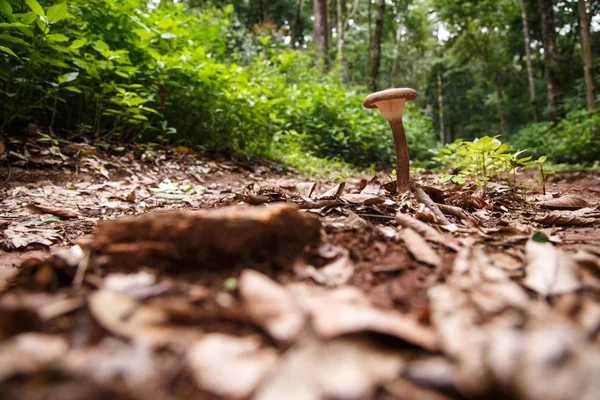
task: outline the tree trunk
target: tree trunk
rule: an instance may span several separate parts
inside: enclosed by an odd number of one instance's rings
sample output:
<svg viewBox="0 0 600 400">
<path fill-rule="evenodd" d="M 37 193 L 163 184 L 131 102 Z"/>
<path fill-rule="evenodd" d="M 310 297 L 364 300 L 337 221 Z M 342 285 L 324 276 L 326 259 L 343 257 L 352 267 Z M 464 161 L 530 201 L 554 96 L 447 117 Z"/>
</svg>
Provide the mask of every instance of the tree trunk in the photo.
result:
<svg viewBox="0 0 600 400">
<path fill-rule="evenodd" d="M 592 73 L 592 56 L 590 42 L 589 26 L 587 16 L 585 0 L 578 0 L 579 13 L 581 37 L 581 45 L 584 62 L 584 74 L 586 89 L 586 96 L 588 109 L 592 110 L 596 109 L 596 104 L 594 84 Z"/>
<path fill-rule="evenodd" d="M 445 143 L 444 120 L 443 103 L 442 80 L 441 65 L 438 65 L 437 77 L 438 95 L 439 118 L 440 124 L 440 141 L 443 146 Z"/>
<path fill-rule="evenodd" d="M 502 94 L 502 89 L 500 85 L 501 84 L 495 84 L 495 86 L 497 97 L 497 105 L 499 117 L 499 130 L 500 135 L 504 135 L 505 130 L 504 129 L 504 117 L 503 113 Z"/>
<path fill-rule="evenodd" d="M 373 92 L 378 90 L 379 73 L 381 58 L 381 45 L 383 33 L 383 21 L 385 6 L 385 0 L 378 0 L 378 11 L 376 21 L 375 33 L 373 39 L 373 50 L 371 66 L 371 75 L 370 88 Z"/>
<path fill-rule="evenodd" d="M 328 36 L 327 45 L 327 54 L 329 54 L 329 46 L 333 43 L 332 32 L 333 27 L 335 26 L 334 21 L 334 12 L 335 8 L 333 6 L 332 8 L 333 0 L 327 0 L 327 38 Z"/>
<path fill-rule="evenodd" d="M 294 22 L 292 26 L 291 43 L 292 48 L 297 48 L 297 44 L 299 44 L 299 34 L 301 18 L 302 0 L 296 0 L 296 9 Z"/>
<path fill-rule="evenodd" d="M 558 85 L 556 76 L 557 62 L 557 55 L 555 35 L 553 4 L 552 0 L 538 0 L 538 3 L 541 15 L 541 22 L 544 53 L 544 63 L 547 94 L 547 99 L 549 110 L 548 116 L 551 121 L 555 121 L 558 115 L 558 105 L 557 101 L 558 95 Z"/>
<path fill-rule="evenodd" d="M 525 47 L 526 63 L 528 80 L 529 84 L 530 98 L 531 105 L 533 113 L 534 121 L 537 122 L 539 121 L 538 107 L 537 106 L 536 97 L 535 80 L 533 72 L 531 53 L 530 43 L 529 28 L 526 11 L 525 0 L 520 0 L 522 20 L 523 22 L 523 28 Z"/>
<path fill-rule="evenodd" d="M 315 47 L 315 51 L 319 67 L 323 72 L 327 72 L 328 62 L 327 51 L 328 47 L 327 8 L 327 0 L 313 0 L 314 13 L 313 36 Z"/>
<path fill-rule="evenodd" d="M 396 74 L 397 66 L 397 62 L 398 56 L 401 37 L 401 30 L 402 25 L 399 23 L 396 31 L 396 35 L 395 39 L 396 41 L 393 53 L 393 57 L 391 69 L 389 77 L 389 82 L 388 86 L 391 88 L 395 87 L 394 79 Z"/>
<path fill-rule="evenodd" d="M 367 0 L 367 16 L 368 38 L 367 59 L 365 65 L 365 77 L 367 77 L 367 81 L 370 73 L 370 66 L 372 59 L 372 42 L 373 44 L 372 37 L 372 7 L 371 0 Z"/>
<path fill-rule="evenodd" d="M 347 76 L 344 58 L 344 31 L 343 8 L 343 0 L 337 0 L 337 57 L 339 65 L 341 79 L 345 82 L 347 80 Z"/>
</svg>

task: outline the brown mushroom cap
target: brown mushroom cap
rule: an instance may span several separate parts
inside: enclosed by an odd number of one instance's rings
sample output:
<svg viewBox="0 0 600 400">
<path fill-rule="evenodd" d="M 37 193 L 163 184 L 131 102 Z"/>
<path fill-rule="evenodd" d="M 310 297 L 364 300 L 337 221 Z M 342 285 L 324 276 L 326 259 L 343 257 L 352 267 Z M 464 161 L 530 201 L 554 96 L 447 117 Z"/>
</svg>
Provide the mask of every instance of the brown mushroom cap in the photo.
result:
<svg viewBox="0 0 600 400">
<path fill-rule="evenodd" d="M 400 99 L 404 99 L 408 101 L 417 98 L 417 93 L 414 89 L 408 88 L 393 88 L 373 93 L 369 95 L 364 99 L 363 104 L 364 108 L 377 108 L 376 103 L 387 100 Z"/>
</svg>

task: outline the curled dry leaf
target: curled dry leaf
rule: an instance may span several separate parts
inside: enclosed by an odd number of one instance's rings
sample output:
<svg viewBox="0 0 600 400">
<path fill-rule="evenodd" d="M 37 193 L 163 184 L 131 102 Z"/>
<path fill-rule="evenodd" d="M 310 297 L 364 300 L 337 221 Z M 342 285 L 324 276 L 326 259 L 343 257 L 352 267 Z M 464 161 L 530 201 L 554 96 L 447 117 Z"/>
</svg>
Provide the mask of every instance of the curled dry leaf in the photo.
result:
<svg viewBox="0 0 600 400">
<path fill-rule="evenodd" d="M 594 226 L 600 224 L 600 219 L 580 216 L 573 213 L 564 212 L 560 213 L 549 213 L 542 216 L 533 218 L 534 222 L 545 225 L 560 226 Z"/>
<path fill-rule="evenodd" d="M 326 199 L 338 197 L 343 193 L 345 186 L 345 182 L 341 182 L 319 196 L 318 195 L 318 199 Z"/>
<path fill-rule="evenodd" d="M 299 196 L 307 198 L 311 198 L 316 188 L 316 183 L 312 182 L 301 182 L 296 185 L 296 191 Z"/>
<path fill-rule="evenodd" d="M 524 285 L 544 296 L 554 295 L 576 291 L 581 287 L 581 283 L 579 273 L 579 268 L 575 260 L 565 253 L 556 248 L 548 241 L 539 242 L 535 239 L 542 237 L 540 233 L 533 235 L 526 245 L 526 257 L 527 261 L 526 270 L 527 277 L 522 281 Z"/>
<path fill-rule="evenodd" d="M 41 370 L 49 364 L 59 360 L 68 352 L 68 344 L 66 340 L 60 336 L 37 333 L 24 333 L 5 341 L 0 344 L 0 382 L 18 374 L 30 374 Z"/>
<path fill-rule="evenodd" d="M 128 343 L 112 338 L 105 338 L 98 346 L 71 350 L 63 360 L 65 369 L 76 375 L 89 377 L 98 384 L 108 384 L 118 381 L 124 381 L 127 385 L 134 386 L 158 387 L 164 383 L 166 377 L 165 370 L 161 371 L 156 358 L 152 353 L 152 348 L 146 343 L 135 341 Z M 167 365 L 161 364 L 162 369 L 166 369 Z"/>
<path fill-rule="evenodd" d="M 252 394 L 267 375 L 274 371 L 277 366 L 278 354 L 275 349 L 262 347 L 260 340 L 256 337 L 238 337 L 224 334 L 214 333 L 205 336 L 194 344 L 189 350 L 186 357 L 187 362 L 192 372 L 195 381 L 199 387 L 223 397 L 238 399 L 247 398 Z"/>
<path fill-rule="evenodd" d="M 318 269 L 310 265 L 307 265 L 303 268 L 301 268 L 301 274 L 310 277 L 320 284 L 332 287 L 342 285 L 348 282 L 354 273 L 355 267 L 353 261 L 351 260 L 349 250 L 343 249 L 342 255 L 325 266 Z"/>
<path fill-rule="evenodd" d="M 461 248 L 457 241 L 452 236 L 443 234 L 439 232 L 429 225 L 410 216 L 399 212 L 397 213 L 395 218 L 399 225 L 405 228 L 410 228 L 422 235 L 426 240 L 443 245 L 448 248 L 457 251 Z"/>
<path fill-rule="evenodd" d="M 418 202 L 424 204 L 428 209 L 432 211 L 436 218 L 439 223 L 443 225 L 446 225 L 450 223 L 444 215 L 438 206 L 421 187 L 417 186 L 414 188 L 415 192 L 416 198 Z"/>
<path fill-rule="evenodd" d="M 179 326 L 169 324 L 169 315 L 164 311 L 156 307 L 139 303 L 130 297 L 121 293 L 105 290 L 99 290 L 88 296 L 88 306 L 92 315 L 97 322 L 111 333 L 124 338 L 145 342 L 153 346 L 163 346 L 171 343 L 195 339 L 199 337 L 201 333 L 198 329 Z"/>
<path fill-rule="evenodd" d="M 255 394 L 253 400 L 278 400 L 291 398 L 305 400 L 337 399 L 342 400 L 353 400 L 373 397 L 377 387 L 393 380 L 403 371 L 405 363 L 401 356 L 392 350 L 366 340 L 357 338 L 341 338 L 325 341 L 309 337 L 285 353 L 276 371 Z"/>
<path fill-rule="evenodd" d="M 410 228 L 404 228 L 401 232 L 401 236 L 411 254 L 419 261 L 436 267 L 441 266 L 442 260 L 438 253 L 429 246 L 424 238 L 416 232 Z"/>
<path fill-rule="evenodd" d="M 303 329 L 305 322 L 305 316 L 293 296 L 284 288 L 264 275 L 253 270 L 244 270 L 239 280 L 239 291 L 244 307 L 252 319 L 275 339 L 280 341 L 287 342 L 295 340 Z"/>
<path fill-rule="evenodd" d="M 385 199 L 377 196 L 365 194 L 344 194 L 340 196 L 342 200 L 351 204 L 355 204 L 374 205 L 381 204 L 385 203 Z"/>
<path fill-rule="evenodd" d="M 73 218 L 77 218 L 81 215 L 78 212 L 64 208 L 60 208 L 56 207 L 46 206 L 38 204 L 31 204 L 27 207 L 33 211 L 42 214 L 51 214 L 63 218 L 68 219 Z"/>
<path fill-rule="evenodd" d="M 578 210 L 583 208 L 590 207 L 589 203 L 582 199 L 577 197 L 560 197 L 555 199 L 544 201 L 538 202 L 537 204 L 545 208 L 552 210 Z"/>
<path fill-rule="evenodd" d="M 371 305 L 369 300 L 363 292 L 355 288 L 345 287 L 331 290 L 299 284 L 294 284 L 289 286 L 290 291 L 294 294 L 302 308 L 310 316 L 313 329 L 316 334 L 323 338 L 331 338 L 353 333 L 370 331 L 390 335 L 429 350 L 436 350 L 438 345 L 436 334 L 429 328 L 418 323 L 416 319 L 395 311 L 380 309 Z"/>
<path fill-rule="evenodd" d="M 361 191 L 360 193 L 361 195 L 378 196 L 381 189 L 381 183 L 377 175 L 373 177 Z"/>
</svg>

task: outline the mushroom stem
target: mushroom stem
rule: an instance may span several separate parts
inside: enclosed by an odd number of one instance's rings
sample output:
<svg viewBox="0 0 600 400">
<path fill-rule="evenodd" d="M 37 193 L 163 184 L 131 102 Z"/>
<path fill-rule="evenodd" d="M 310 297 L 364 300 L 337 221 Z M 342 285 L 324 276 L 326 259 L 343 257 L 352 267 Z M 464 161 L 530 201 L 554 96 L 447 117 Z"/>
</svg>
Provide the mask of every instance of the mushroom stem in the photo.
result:
<svg viewBox="0 0 600 400">
<path fill-rule="evenodd" d="M 402 119 L 397 119 L 389 121 L 394 140 L 396 153 L 396 166 L 397 188 L 398 194 L 404 194 L 410 190 L 409 173 L 409 156 L 406 136 L 403 124 Z"/>
</svg>

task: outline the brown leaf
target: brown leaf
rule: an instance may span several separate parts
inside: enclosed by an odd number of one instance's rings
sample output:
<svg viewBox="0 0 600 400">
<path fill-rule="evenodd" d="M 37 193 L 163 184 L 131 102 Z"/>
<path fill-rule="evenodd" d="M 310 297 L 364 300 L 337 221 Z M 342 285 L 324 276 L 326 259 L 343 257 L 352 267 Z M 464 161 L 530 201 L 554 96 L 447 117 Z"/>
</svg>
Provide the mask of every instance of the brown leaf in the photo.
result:
<svg viewBox="0 0 600 400">
<path fill-rule="evenodd" d="M 399 225 L 405 228 L 410 228 L 422 235 L 426 240 L 434 242 L 456 251 L 460 250 L 460 246 L 454 237 L 441 233 L 425 223 L 405 214 L 398 212 L 395 218 Z"/>
<path fill-rule="evenodd" d="M 372 205 L 381 204 L 385 203 L 385 199 L 380 197 L 364 194 L 344 194 L 340 196 L 342 200 L 352 204 L 357 204 Z"/>
<path fill-rule="evenodd" d="M 542 224 L 546 225 L 559 226 L 594 226 L 600 224 L 600 219 L 596 218 L 592 218 L 584 217 L 568 212 L 563 212 L 561 213 L 549 213 L 540 217 L 533 218 L 533 221 Z"/>
<path fill-rule="evenodd" d="M 99 324 L 112 333 L 121 337 L 144 341 L 153 346 L 163 346 L 170 343 L 183 342 L 200 337 L 201 332 L 197 329 L 173 325 L 169 325 L 169 314 L 156 307 L 139 303 L 127 295 L 106 290 L 99 290 L 91 294 L 88 298 L 88 306 L 93 317 Z"/>
<path fill-rule="evenodd" d="M 239 337 L 216 333 L 205 336 L 194 344 L 189 350 L 186 357 L 187 362 L 192 372 L 195 381 L 199 387 L 223 397 L 237 399 L 248 398 L 263 380 L 277 367 L 278 355 L 276 349 L 261 347 L 261 341 L 256 337 Z"/>
<path fill-rule="evenodd" d="M 298 195 L 304 197 L 309 198 L 313 195 L 314 191 L 316 188 L 316 183 L 310 182 L 301 182 L 296 185 L 296 191 Z"/>
<path fill-rule="evenodd" d="M 543 207 L 552 210 L 576 210 L 587 207 L 590 207 L 589 203 L 582 199 L 577 197 L 561 197 L 551 200 L 543 201 L 536 203 Z"/>
<path fill-rule="evenodd" d="M 68 352 L 68 344 L 66 340 L 60 336 L 37 333 L 24 333 L 5 341 L 0 344 L 0 383 L 16 375 L 25 374 L 30 374 L 41 370 L 51 363 L 59 361 Z"/>
<path fill-rule="evenodd" d="M 299 335 L 304 326 L 305 316 L 292 295 L 284 288 L 266 276 L 253 270 L 243 270 L 239 280 L 239 291 L 244 307 L 252 319 L 278 341 L 289 342 L 295 340 Z"/>
<path fill-rule="evenodd" d="M 339 197 L 343 192 L 345 187 L 345 182 L 341 182 L 330 189 L 318 197 L 319 200 L 333 198 Z"/>
<path fill-rule="evenodd" d="M 136 190 L 133 190 L 127 195 L 125 199 L 126 201 L 131 203 L 135 203 L 137 195 L 136 192 Z"/>
<path fill-rule="evenodd" d="M 27 206 L 30 210 L 42 214 L 51 214 L 63 218 L 67 219 L 72 218 L 77 218 L 81 215 L 78 212 L 61 207 L 56 207 L 46 206 L 38 204 L 31 204 Z"/>
<path fill-rule="evenodd" d="M 350 400 L 371 398 L 377 386 L 391 381 L 400 375 L 406 363 L 398 353 L 375 342 L 357 338 L 337 338 L 333 340 L 324 341 L 311 337 L 286 352 L 282 358 L 280 365 L 257 392 L 252 399 L 259 400 L 304 399 L 309 400 L 329 399 Z"/>
<path fill-rule="evenodd" d="M 5 154 L 6 149 L 5 145 L 0 139 L 0 154 L 1 156 L 4 152 Z"/>
<path fill-rule="evenodd" d="M 527 275 L 523 282 L 524 285 L 544 296 L 560 294 L 572 292 L 578 290 L 581 286 L 579 272 L 577 263 L 567 254 L 561 251 L 548 242 L 541 243 L 531 239 L 526 243 L 526 256 L 527 260 L 526 271 Z"/>
<path fill-rule="evenodd" d="M 385 310 L 374 307 L 363 292 L 355 288 L 349 287 L 341 287 L 337 289 L 331 290 L 299 284 L 293 284 L 288 286 L 301 306 L 310 316 L 314 332 L 322 338 L 332 338 L 352 333 L 367 332 L 376 332 L 396 337 L 429 350 L 436 350 L 438 345 L 436 334 L 429 328 L 418 323 L 416 319 L 391 310 Z"/>
<path fill-rule="evenodd" d="M 381 183 L 377 175 L 371 179 L 365 187 L 361 190 L 360 194 L 363 195 L 367 195 L 377 197 L 381 189 Z"/>
<path fill-rule="evenodd" d="M 236 201 L 237 200 L 252 205 L 261 205 L 269 202 L 269 198 L 268 196 L 260 195 L 253 195 L 235 194 Z"/>
<path fill-rule="evenodd" d="M 410 228 L 404 228 L 401 232 L 401 236 L 407 247 L 415 259 L 421 262 L 437 267 L 441 265 L 442 260 L 438 253 L 429 246 L 424 238 L 416 232 Z"/>
<path fill-rule="evenodd" d="M 342 255 L 335 260 L 325 266 L 318 269 L 310 265 L 307 265 L 302 269 L 301 274 L 309 277 L 315 280 L 317 283 L 331 287 L 339 286 L 347 283 L 354 273 L 355 267 L 350 257 L 349 251 L 344 249 Z"/>
</svg>

